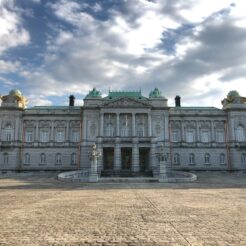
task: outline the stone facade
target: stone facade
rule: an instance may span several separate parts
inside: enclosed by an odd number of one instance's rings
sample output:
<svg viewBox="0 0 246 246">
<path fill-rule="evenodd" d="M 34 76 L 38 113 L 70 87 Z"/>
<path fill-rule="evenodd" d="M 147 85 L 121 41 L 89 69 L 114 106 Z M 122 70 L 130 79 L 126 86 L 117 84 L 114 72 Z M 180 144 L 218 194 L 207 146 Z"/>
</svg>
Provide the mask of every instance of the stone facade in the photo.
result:
<svg viewBox="0 0 246 246">
<path fill-rule="evenodd" d="M 140 91 L 132 92 L 109 92 L 108 96 L 103 98 L 100 92 L 94 88 L 85 98 L 83 107 L 73 106 L 73 103 L 68 106 L 40 106 L 29 108 L 25 108 L 27 100 L 18 90 L 13 90 L 7 95 L 1 97 L 2 103 L 0 109 L 0 170 L 63 170 L 90 169 L 90 161 L 87 154 L 95 142 L 101 154 L 98 160 L 98 172 L 107 171 L 118 172 L 125 171 L 137 174 L 151 172 L 157 177 L 159 173 L 159 164 L 156 155 L 160 146 L 164 147 L 164 159 L 168 166 L 176 170 L 246 170 L 246 98 L 242 97 L 235 91 L 230 92 L 222 102 L 224 108 L 204 107 L 180 107 L 180 101 L 176 103 L 176 107 L 169 107 L 166 98 L 162 96 L 160 91 L 156 89 L 151 92 L 148 98 L 143 96 Z"/>
</svg>

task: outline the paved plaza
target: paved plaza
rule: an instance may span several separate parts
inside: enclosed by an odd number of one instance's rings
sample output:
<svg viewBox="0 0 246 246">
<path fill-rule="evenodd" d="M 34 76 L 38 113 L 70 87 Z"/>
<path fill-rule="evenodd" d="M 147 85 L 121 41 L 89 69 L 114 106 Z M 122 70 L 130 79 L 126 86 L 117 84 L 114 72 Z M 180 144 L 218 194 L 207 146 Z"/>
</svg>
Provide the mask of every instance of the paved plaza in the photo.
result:
<svg viewBox="0 0 246 246">
<path fill-rule="evenodd" d="M 109 245 L 215 245 L 246 245 L 246 173 L 197 172 L 198 179 L 195 183 L 179 184 L 137 183 L 122 183 L 86 184 L 66 183 L 56 180 L 55 173 L 45 173 L 30 175 L 19 175 L 6 178 L 0 178 L 0 245 Z"/>
</svg>

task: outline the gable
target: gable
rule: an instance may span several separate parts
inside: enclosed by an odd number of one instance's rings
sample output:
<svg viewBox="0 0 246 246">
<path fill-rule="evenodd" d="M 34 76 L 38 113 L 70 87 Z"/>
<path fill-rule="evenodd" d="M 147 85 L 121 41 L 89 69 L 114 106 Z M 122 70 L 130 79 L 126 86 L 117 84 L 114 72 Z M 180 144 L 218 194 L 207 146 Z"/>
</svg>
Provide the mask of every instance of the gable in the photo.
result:
<svg viewBox="0 0 246 246">
<path fill-rule="evenodd" d="M 106 107 L 127 107 L 127 108 L 131 107 L 135 108 L 144 107 L 150 107 L 150 104 L 146 101 L 142 101 L 142 99 L 138 99 L 127 97 L 121 97 L 123 98 L 119 98 L 112 100 L 108 100 L 101 106 Z"/>
</svg>

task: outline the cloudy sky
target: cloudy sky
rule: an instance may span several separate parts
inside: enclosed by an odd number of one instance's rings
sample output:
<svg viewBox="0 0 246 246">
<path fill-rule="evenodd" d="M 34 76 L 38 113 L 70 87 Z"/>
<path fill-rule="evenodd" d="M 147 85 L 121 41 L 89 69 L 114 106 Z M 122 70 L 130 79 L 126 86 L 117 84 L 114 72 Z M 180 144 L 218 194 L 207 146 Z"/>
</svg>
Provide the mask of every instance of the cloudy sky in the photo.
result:
<svg viewBox="0 0 246 246">
<path fill-rule="evenodd" d="M 29 100 L 29 106 L 38 105 L 66 105 L 70 94 L 75 94 L 77 104 L 81 104 L 83 98 L 94 86 L 107 96 L 108 90 L 141 90 L 146 97 L 155 86 L 160 89 L 165 97 L 169 98 L 169 105 L 173 105 L 173 99 L 178 93 L 182 98 L 182 104 L 186 106 L 212 106 L 221 107 L 220 102 L 230 90 L 237 90 L 246 97 L 246 0 L 240 0 L 135 0 L 24 0 L 0 0 L 0 94 L 4 95 L 14 88 L 20 89 Z"/>
</svg>

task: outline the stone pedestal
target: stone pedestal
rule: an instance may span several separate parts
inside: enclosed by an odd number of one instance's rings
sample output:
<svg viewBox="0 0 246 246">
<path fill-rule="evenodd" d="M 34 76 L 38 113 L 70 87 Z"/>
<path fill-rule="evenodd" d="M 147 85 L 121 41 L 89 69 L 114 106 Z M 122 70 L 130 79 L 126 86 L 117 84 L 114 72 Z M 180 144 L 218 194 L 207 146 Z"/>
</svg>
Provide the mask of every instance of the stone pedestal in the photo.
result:
<svg viewBox="0 0 246 246">
<path fill-rule="evenodd" d="M 89 182 L 98 182 L 98 178 L 97 167 L 97 160 L 95 159 L 93 160 L 91 160 L 91 168 L 89 176 Z"/>
<path fill-rule="evenodd" d="M 160 169 L 159 178 L 159 182 L 167 182 L 167 165 L 166 161 L 160 161 Z"/>
</svg>

